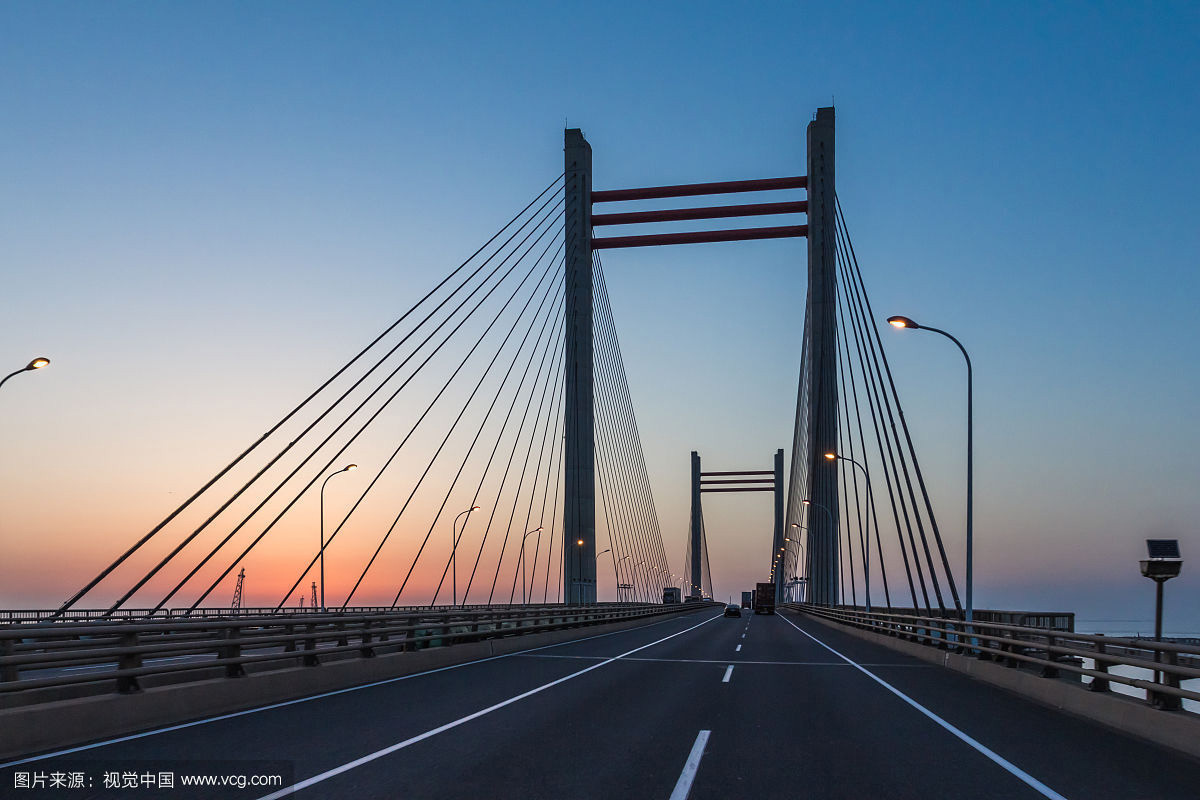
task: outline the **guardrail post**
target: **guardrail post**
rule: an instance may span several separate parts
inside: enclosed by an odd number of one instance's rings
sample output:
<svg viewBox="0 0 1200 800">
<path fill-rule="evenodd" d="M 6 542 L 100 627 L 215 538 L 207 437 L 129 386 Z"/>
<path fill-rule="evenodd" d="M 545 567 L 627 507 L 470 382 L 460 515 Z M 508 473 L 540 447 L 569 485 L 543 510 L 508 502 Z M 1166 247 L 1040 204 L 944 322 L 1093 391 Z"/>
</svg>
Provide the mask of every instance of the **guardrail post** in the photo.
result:
<svg viewBox="0 0 1200 800">
<path fill-rule="evenodd" d="M 1006 654 L 1014 652 L 1016 648 L 1012 641 L 1012 636 L 1009 632 L 1006 636 L 1006 641 L 1000 642 L 1000 649 Z M 1019 668 L 1021 662 L 1017 659 L 1007 655 L 1003 657 L 1005 667 L 1014 668 Z"/>
<path fill-rule="evenodd" d="M 1048 678 L 1059 678 L 1059 669 L 1051 664 L 1047 664 L 1042 667 L 1041 676 Z M 1046 635 L 1047 645 L 1046 656 L 1048 661 L 1054 661 L 1055 656 L 1051 648 L 1055 645 L 1056 637 L 1052 635 Z"/>
<path fill-rule="evenodd" d="M 241 646 L 237 641 L 240 637 L 240 628 L 229 627 L 223 629 L 221 638 L 227 643 L 219 651 L 219 657 L 223 659 L 238 659 L 241 655 Z M 225 664 L 225 677 L 230 678 L 245 677 L 244 665 L 239 662 Z"/>
<path fill-rule="evenodd" d="M 345 622 L 339 620 L 336 627 L 340 634 L 337 642 L 337 646 L 342 647 L 348 646 L 348 639 L 345 633 Z"/>
<path fill-rule="evenodd" d="M 1111 663 L 1113 663 L 1099 657 L 1107 652 L 1106 645 L 1104 642 L 1096 642 L 1095 647 L 1097 656 L 1094 660 L 1094 670 L 1107 674 Z M 1089 691 L 1098 692 L 1106 692 L 1110 691 L 1110 681 L 1106 678 L 1098 678 L 1094 677 L 1088 687 Z"/>
<path fill-rule="evenodd" d="M 5 664 L 0 670 L 0 681 L 17 681 L 19 678 L 19 669 L 17 665 L 13 664 Z M 13 639 L 9 638 L 0 639 L 0 656 L 12 656 L 15 652 L 15 643 Z"/>
<path fill-rule="evenodd" d="M 1182 705 L 1181 698 L 1175 695 L 1158 692 L 1154 692 L 1153 697 L 1153 706 L 1161 710 L 1179 710 Z M 1173 671 L 1156 672 L 1157 682 L 1172 688 L 1180 689 L 1180 681 L 1177 673 Z M 1174 651 L 1163 652 L 1155 651 L 1165 656 L 1166 664 L 1170 667 L 1178 667 L 1178 654 Z"/>
<path fill-rule="evenodd" d="M 416 626 L 418 621 L 416 618 L 407 618 L 404 623 L 409 629 L 405 635 L 405 642 L 403 646 L 403 651 L 408 652 L 418 650 L 417 643 L 413 641 L 417 634 Z"/>
<path fill-rule="evenodd" d="M 937 627 L 941 630 L 935 631 L 929 631 L 933 634 L 937 641 L 936 645 L 937 649 L 944 650 L 948 649 L 948 641 L 945 629 L 949 627 L 949 623 L 946 617 L 942 617 L 937 620 Z"/>
<path fill-rule="evenodd" d="M 305 632 L 307 636 L 304 642 L 302 664 L 305 666 L 319 666 L 319 660 L 316 654 L 316 642 L 315 637 L 316 623 L 310 623 L 305 626 Z"/>
<path fill-rule="evenodd" d="M 141 688 L 137 676 L 118 676 L 117 681 L 117 692 L 124 694 L 140 692 Z M 140 653 L 121 653 L 118 662 L 118 669 L 138 669 L 143 665 Z M 127 632 L 120 635 L 119 646 L 123 648 L 136 648 L 138 644 L 138 636 L 136 632 Z"/>
<path fill-rule="evenodd" d="M 295 626 L 291 624 L 286 624 L 284 627 L 285 636 L 289 637 L 284 648 L 284 652 L 296 652 L 296 647 L 295 640 L 290 638 L 295 633 Z"/>
<path fill-rule="evenodd" d="M 372 636 L 371 632 L 372 622 L 369 620 L 364 620 L 359 652 L 361 657 L 366 658 L 373 658 L 375 655 L 375 649 L 371 646 L 372 640 Z"/>
<path fill-rule="evenodd" d="M 989 636 L 976 629 L 974 633 L 975 644 L 979 646 L 974 650 L 974 656 L 977 660 L 984 661 L 992 661 L 993 657 L 991 653 L 987 652 L 982 648 L 993 648 L 997 646 L 997 642 Z"/>
</svg>

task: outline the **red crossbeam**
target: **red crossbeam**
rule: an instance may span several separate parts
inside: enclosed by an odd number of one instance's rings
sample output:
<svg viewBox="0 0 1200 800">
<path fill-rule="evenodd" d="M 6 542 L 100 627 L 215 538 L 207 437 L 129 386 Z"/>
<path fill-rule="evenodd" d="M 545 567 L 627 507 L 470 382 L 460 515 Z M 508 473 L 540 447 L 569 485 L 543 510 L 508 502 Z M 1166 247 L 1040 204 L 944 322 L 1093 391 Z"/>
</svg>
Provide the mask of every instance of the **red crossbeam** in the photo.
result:
<svg viewBox="0 0 1200 800">
<path fill-rule="evenodd" d="M 789 202 L 753 204 L 696 208 L 673 209 L 624 213 L 592 214 L 592 226 L 615 225 L 657 222 L 723 218 L 794 213 L 807 213 L 808 201 Z"/>
<path fill-rule="evenodd" d="M 757 471 L 723 471 L 701 472 L 699 477 L 735 476 L 746 475 L 774 475 L 774 471 L 770 470 L 759 470 Z"/>
<path fill-rule="evenodd" d="M 590 196 L 593 203 L 631 200 L 664 198 L 741 192 L 807 188 L 807 176 L 802 176 L 791 177 L 679 185 L 619 190 L 593 191 Z"/>
<path fill-rule="evenodd" d="M 808 225 L 788 226 L 689 232 L 618 237 L 594 238 L 591 245 L 593 250 L 647 246 L 734 241 L 740 241 L 807 236 Z"/>
<path fill-rule="evenodd" d="M 741 484 L 766 483 L 770 484 L 774 483 L 774 478 L 757 478 L 753 479 L 743 479 L 715 480 L 701 481 L 700 484 L 702 486 L 724 484 Z"/>
<path fill-rule="evenodd" d="M 701 487 L 700 492 L 759 492 L 774 491 L 773 487 L 732 488 L 705 488 Z"/>
</svg>

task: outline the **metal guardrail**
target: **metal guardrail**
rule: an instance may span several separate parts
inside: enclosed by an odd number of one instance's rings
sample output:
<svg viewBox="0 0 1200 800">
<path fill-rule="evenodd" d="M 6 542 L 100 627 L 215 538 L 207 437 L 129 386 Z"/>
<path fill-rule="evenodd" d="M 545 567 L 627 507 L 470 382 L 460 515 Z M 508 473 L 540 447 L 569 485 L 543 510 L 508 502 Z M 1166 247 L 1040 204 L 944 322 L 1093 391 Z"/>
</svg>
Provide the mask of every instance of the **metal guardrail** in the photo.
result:
<svg viewBox="0 0 1200 800">
<path fill-rule="evenodd" d="M 1073 632 L 1075 628 L 1075 614 L 1071 612 L 1021 611 L 989 609 L 975 609 L 973 613 L 974 619 L 980 622 L 990 622 L 1035 628 L 1045 628 L 1063 631 Z M 907 615 L 918 617 L 924 616 L 925 609 L 893 606 L 887 609 L 888 613 Z M 839 605 L 834 608 L 849 611 L 867 611 L 863 606 Z M 938 618 L 952 619 L 959 618 L 952 611 Z"/>
<path fill-rule="evenodd" d="M 1157 708 L 1179 710 L 1183 699 L 1200 701 L 1200 691 L 1181 688 L 1181 681 L 1200 678 L 1200 646 L 1150 640 L 1077 633 L 1043 627 L 1021 626 L 975 619 L 969 624 L 962 620 L 889 612 L 876 612 L 792 603 L 785 606 L 809 615 L 904 640 L 1000 662 L 1012 668 L 1027 666 L 1040 667 L 1042 677 L 1057 678 L 1063 672 L 1093 678 L 1087 689 L 1098 692 L 1111 691 L 1111 684 L 1117 683 L 1143 690 L 1147 701 Z M 1152 671 L 1155 680 L 1148 680 L 1112 673 L 1113 667 L 1129 667 Z M 1094 669 L 1082 666 L 1084 659 L 1093 660 Z"/>
<path fill-rule="evenodd" d="M 141 677 L 177 677 L 180 673 L 208 671 L 196 678 L 209 678 L 215 667 L 231 679 L 244 676 L 248 665 L 278 669 L 294 666 L 317 666 L 324 661 L 373 657 L 384 652 L 402 652 L 503 637 L 658 616 L 709 607 L 709 603 L 671 605 L 619 604 L 468 609 L 453 608 L 367 613 L 329 613 L 200 618 L 82 621 L 35 625 L 23 624 L 0 628 L 0 694 L 92 683 L 100 691 L 139 692 Z"/>
<path fill-rule="evenodd" d="M 316 613 L 313 608 L 300 606 L 240 608 L 178 608 L 72 609 L 63 613 L 53 609 L 0 609 L 0 626 L 19 624 L 58 623 L 67 621 L 120 620 L 172 620 L 179 619 L 257 617 L 321 613 L 398 613 L 457 609 L 469 611 L 508 608 L 504 606 L 477 604 L 473 605 L 413 606 L 361 606 L 342 609 L 335 606 Z M 562 604 L 525 604 L 521 608 L 561 608 Z M 605 607 L 641 605 L 634 603 L 607 603 Z"/>
</svg>

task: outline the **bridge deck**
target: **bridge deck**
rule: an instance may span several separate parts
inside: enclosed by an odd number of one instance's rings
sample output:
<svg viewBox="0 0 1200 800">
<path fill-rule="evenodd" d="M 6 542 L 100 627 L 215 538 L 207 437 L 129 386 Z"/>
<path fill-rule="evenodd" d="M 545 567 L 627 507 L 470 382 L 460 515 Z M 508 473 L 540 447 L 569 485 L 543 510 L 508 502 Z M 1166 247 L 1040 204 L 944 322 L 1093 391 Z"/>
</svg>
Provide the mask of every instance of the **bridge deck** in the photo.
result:
<svg viewBox="0 0 1200 800">
<path fill-rule="evenodd" d="M 175 772 L 205 772 L 204 760 L 271 759 L 292 762 L 300 797 L 672 798 L 702 730 L 708 732 L 689 797 L 956 798 L 1192 798 L 1200 781 L 1199 763 L 793 615 L 723 618 L 714 611 L 274 707 L 33 760 L 3 769 L 4 788 L 13 787 L 12 770 L 48 771 L 82 763 L 93 774 L 133 761 L 173 764 Z M 177 787 L 169 797 L 222 796 L 209 788 L 195 796 Z"/>
</svg>

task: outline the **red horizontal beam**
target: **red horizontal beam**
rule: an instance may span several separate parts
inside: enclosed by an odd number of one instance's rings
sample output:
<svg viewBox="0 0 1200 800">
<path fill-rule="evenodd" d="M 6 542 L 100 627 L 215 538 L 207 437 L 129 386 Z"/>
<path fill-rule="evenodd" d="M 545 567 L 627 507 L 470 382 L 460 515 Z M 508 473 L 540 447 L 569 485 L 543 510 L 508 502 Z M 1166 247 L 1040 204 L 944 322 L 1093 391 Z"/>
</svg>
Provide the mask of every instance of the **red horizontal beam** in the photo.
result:
<svg viewBox="0 0 1200 800">
<path fill-rule="evenodd" d="M 593 214 L 591 218 L 593 226 L 614 225 L 657 222 L 723 218 L 794 213 L 807 213 L 808 201 L 750 204 L 697 208 L 675 209 L 622 213 Z"/>
<path fill-rule="evenodd" d="M 706 481 L 702 480 L 699 484 L 702 486 L 724 484 L 737 484 L 760 483 L 774 483 L 774 478 L 756 478 L 754 479 L 742 479 L 720 480 L 710 480 Z"/>
<path fill-rule="evenodd" d="M 592 250 L 647 246 L 753 240 L 807 236 L 808 225 L 786 226 L 658 234 L 618 237 L 592 238 Z"/>
<path fill-rule="evenodd" d="M 763 492 L 774 491 L 774 487 L 754 487 L 752 488 L 701 488 L 700 491 L 702 492 Z"/>
<path fill-rule="evenodd" d="M 618 190 L 592 191 L 591 196 L 592 203 L 704 195 L 741 192 L 807 188 L 807 176 L 802 176 L 790 177 L 665 186 Z"/>
<path fill-rule="evenodd" d="M 774 475 L 774 471 L 770 470 L 760 470 L 756 471 L 735 471 L 731 472 L 727 471 L 701 472 L 700 477 L 725 476 L 752 475 Z"/>
</svg>

